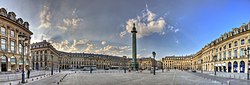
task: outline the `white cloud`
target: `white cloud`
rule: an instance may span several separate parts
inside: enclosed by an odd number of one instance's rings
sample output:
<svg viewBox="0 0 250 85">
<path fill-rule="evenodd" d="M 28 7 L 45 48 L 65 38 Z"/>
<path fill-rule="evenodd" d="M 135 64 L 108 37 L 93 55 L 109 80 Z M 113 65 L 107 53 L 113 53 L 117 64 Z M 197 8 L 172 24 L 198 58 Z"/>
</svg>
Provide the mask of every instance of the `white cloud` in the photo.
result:
<svg viewBox="0 0 250 85">
<path fill-rule="evenodd" d="M 42 33 L 37 34 L 39 33 L 35 34 L 37 35 L 32 35 L 31 42 L 31 43 L 40 42 L 44 40 L 49 40 L 49 37 Z"/>
<path fill-rule="evenodd" d="M 157 18 L 157 15 L 149 10 L 147 9 L 146 10 L 142 15 L 143 16 L 137 16 L 136 18 L 130 19 L 126 22 L 126 27 L 125 25 L 126 30 L 120 33 L 120 37 L 123 37 L 126 33 L 130 33 L 133 27 L 133 23 L 135 23 L 137 31 L 138 31 L 137 36 L 137 38 L 142 38 L 140 37 L 148 36 L 154 33 L 160 33 L 164 31 L 163 29 L 165 28 L 166 22 L 163 18 L 164 17 L 161 17 Z M 147 6 L 145 7 L 147 8 Z"/>
<path fill-rule="evenodd" d="M 179 29 L 175 29 L 174 32 L 176 32 L 181 31 Z"/>
<path fill-rule="evenodd" d="M 176 44 L 179 44 L 179 42 L 180 41 L 176 40 Z"/>
<path fill-rule="evenodd" d="M 39 28 L 50 28 L 51 26 L 51 21 L 52 15 L 50 11 L 49 12 L 49 7 L 45 5 L 40 13 L 39 17 L 40 15 L 40 23 Z"/>
<path fill-rule="evenodd" d="M 69 30 L 70 28 L 73 29 L 77 27 L 80 23 L 80 22 L 84 20 L 82 18 L 78 18 L 76 14 L 76 10 L 77 11 L 75 8 L 72 13 L 73 18 L 65 18 L 61 21 L 63 22 L 58 25 L 57 24 L 57 28 L 61 29 L 62 30 Z"/>
<path fill-rule="evenodd" d="M 108 42 L 105 41 L 102 41 L 101 44 L 104 45 Z"/>
</svg>

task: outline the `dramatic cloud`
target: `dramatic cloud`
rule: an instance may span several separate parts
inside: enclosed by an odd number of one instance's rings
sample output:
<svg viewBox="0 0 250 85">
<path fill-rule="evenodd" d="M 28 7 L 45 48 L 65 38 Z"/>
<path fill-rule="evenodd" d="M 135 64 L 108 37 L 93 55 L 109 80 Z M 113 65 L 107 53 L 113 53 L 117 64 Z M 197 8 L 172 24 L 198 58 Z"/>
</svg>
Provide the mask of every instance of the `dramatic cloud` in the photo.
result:
<svg viewBox="0 0 250 85">
<path fill-rule="evenodd" d="M 78 18 L 76 14 L 76 11 L 78 10 L 74 9 L 72 13 L 73 18 L 64 18 L 62 22 L 62 24 L 61 22 L 58 26 L 57 24 L 57 28 L 61 29 L 62 30 L 67 30 L 71 28 L 72 29 L 76 28 L 80 23 L 80 22 L 84 20 L 82 18 Z"/>
<path fill-rule="evenodd" d="M 42 11 L 41 11 L 39 16 L 40 18 L 40 23 L 39 28 L 50 28 L 51 26 L 51 21 L 52 15 L 50 11 L 49 12 L 49 8 L 46 4 L 45 7 L 44 5 Z"/>
<path fill-rule="evenodd" d="M 134 22 L 138 32 L 137 35 L 138 37 L 136 38 L 142 38 L 140 37 L 148 36 L 154 33 L 159 33 L 163 32 L 164 27 L 165 29 L 166 21 L 162 18 L 164 17 L 158 17 L 157 19 L 157 15 L 149 10 L 147 9 L 145 10 L 147 11 L 143 12 L 142 16 L 137 16 L 136 18 L 130 19 L 126 22 L 126 30 L 120 33 L 120 37 L 123 37 L 126 33 L 130 33 L 133 27 L 133 24 Z M 147 6 L 145 7 L 147 8 Z"/>
<path fill-rule="evenodd" d="M 127 55 L 131 50 L 130 46 L 118 46 L 109 44 L 105 41 L 101 41 L 97 43 L 95 43 L 92 41 L 84 39 L 85 40 L 74 40 L 71 42 L 67 40 L 65 40 L 60 42 L 48 41 L 53 44 L 51 45 L 54 46 L 57 50 L 67 52 L 76 52 L 93 53 L 100 54 L 115 55 L 122 56 L 126 55 L 127 57 Z"/>
</svg>

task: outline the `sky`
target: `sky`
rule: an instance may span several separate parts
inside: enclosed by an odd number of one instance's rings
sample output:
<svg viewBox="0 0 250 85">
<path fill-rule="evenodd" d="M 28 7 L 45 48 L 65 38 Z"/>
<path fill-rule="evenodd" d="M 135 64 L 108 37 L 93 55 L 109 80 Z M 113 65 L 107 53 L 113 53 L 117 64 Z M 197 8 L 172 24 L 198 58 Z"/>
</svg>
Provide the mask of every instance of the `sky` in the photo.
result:
<svg viewBox="0 0 250 85">
<path fill-rule="evenodd" d="M 166 56 L 174 55 L 178 56 L 194 54 L 200 50 L 207 44 L 219 37 L 226 32 L 230 31 L 234 28 L 240 27 L 244 23 L 248 23 L 250 20 L 249 14 L 250 2 L 249 0 L 0 0 L 0 7 L 6 8 L 9 11 L 15 12 L 17 16 L 21 18 L 25 21 L 28 21 L 30 25 L 30 29 L 33 33 L 31 42 L 33 43 L 45 40 L 49 41 L 57 50 L 68 52 L 77 52 L 92 53 L 131 57 L 132 45 L 131 30 L 134 22 L 136 24 L 137 34 L 137 57 L 141 58 L 144 57 L 152 57 L 152 51 L 156 51 L 156 59 L 160 59 Z"/>
</svg>

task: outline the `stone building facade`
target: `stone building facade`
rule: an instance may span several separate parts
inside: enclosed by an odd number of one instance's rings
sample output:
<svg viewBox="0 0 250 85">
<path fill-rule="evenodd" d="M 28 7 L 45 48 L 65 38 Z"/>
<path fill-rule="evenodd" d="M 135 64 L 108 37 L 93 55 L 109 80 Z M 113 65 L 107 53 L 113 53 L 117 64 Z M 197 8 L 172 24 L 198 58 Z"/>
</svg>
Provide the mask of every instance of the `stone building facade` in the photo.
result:
<svg viewBox="0 0 250 85">
<path fill-rule="evenodd" d="M 248 60 L 249 53 L 247 53 L 246 49 L 250 47 L 250 22 L 247 24 L 242 23 L 244 24 L 241 27 L 237 28 L 233 28 L 232 31 L 223 34 L 218 38 L 212 41 L 208 44 L 206 45 L 198 52 L 191 57 L 190 58 L 186 57 L 181 58 L 169 57 L 163 58 L 162 61 L 165 69 L 168 68 L 172 69 L 179 65 L 186 65 L 184 64 L 180 64 L 181 62 L 184 63 L 187 59 L 189 63 L 186 64 L 190 65 L 192 70 L 214 71 L 217 71 L 231 73 L 247 73 L 247 72 L 249 68 L 249 58 Z M 174 63 L 174 62 L 178 62 L 179 63 Z"/>
<path fill-rule="evenodd" d="M 194 55 L 189 55 L 187 56 L 167 56 L 164 58 L 162 58 L 163 69 L 177 69 L 186 70 L 191 69 L 191 60 L 193 56 Z"/>
<path fill-rule="evenodd" d="M 8 11 L 4 8 L 0 8 L 0 28 L 1 32 L 0 36 L 1 40 L 0 45 L 1 43 L 0 56 L 0 72 L 8 72 L 12 71 L 13 72 L 21 70 L 23 66 L 23 62 L 25 65 L 25 70 L 29 69 L 30 63 L 30 55 L 29 57 L 30 52 L 29 47 L 30 49 L 30 43 L 31 35 L 33 34 L 29 29 L 29 23 L 22 20 L 22 18 L 16 18 L 16 14 L 13 12 L 6 12 Z M 25 43 L 24 50 L 24 62 L 23 59 L 21 56 L 22 50 L 22 46 L 20 43 L 18 36 L 19 34 L 23 34 L 26 36 L 27 40 Z"/>
<path fill-rule="evenodd" d="M 35 43 L 31 45 L 32 69 L 37 70 L 44 70 L 51 69 L 53 64 L 53 69 L 56 70 L 60 68 L 61 69 L 81 69 L 85 67 L 94 67 L 97 69 L 102 69 L 121 68 L 128 67 L 128 63 L 127 62 L 131 61 L 125 56 L 121 57 L 117 56 L 105 55 L 100 54 L 84 53 L 76 53 L 64 52 L 56 50 L 50 43 L 45 40 L 44 41 L 36 43 Z"/>
</svg>

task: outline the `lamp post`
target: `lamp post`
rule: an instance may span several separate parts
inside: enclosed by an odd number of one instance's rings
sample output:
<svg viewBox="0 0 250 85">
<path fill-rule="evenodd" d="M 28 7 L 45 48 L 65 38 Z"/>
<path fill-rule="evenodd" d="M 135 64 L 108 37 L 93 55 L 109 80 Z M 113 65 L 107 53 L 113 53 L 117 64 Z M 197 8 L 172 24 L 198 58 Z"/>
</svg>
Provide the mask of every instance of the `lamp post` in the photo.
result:
<svg viewBox="0 0 250 85">
<path fill-rule="evenodd" d="M 25 83 L 25 77 L 24 68 L 25 70 L 24 65 L 25 67 L 24 61 L 25 57 L 24 59 L 24 51 L 25 41 L 27 41 L 28 40 L 26 36 L 24 34 L 20 33 L 18 36 L 18 38 L 20 42 L 20 43 L 22 46 L 22 55 L 21 53 L 23 61 L 22 72 L 22 79 L 21 83 Z"/>
<path fill-rule="evenodd" d="M 249 80 L 249 53 L 250 47 L 247 48 L 243 51 L 245 51 L 245 55 L 247 55 L 247 65 L 248 63 L 247 72 L 247 80 Z"/>
<path fill-rule="evenodd" d="M 214 68 L 214 75 L 216 75 L 216 65 L 215 67 L 216 56 L 213 56 Z"/>
<path fill-rule="evenodd" d="M 155 76 L 155 58 L 156 54 L 153 50 L 152 54 L 154 59 L 154 68 L 153 73 Z"/>
<path fill-rule="evenodd" d="M 51 56 L 52 60 L 52 64 L 51 71 L 51 75 L 53 75 L 53 65 L 54 67 L 53 62 L 53 56 Z"/>
<path fill-rule="evenodd" d="M 59 65 L 59 74 L 61 71 L 61 59 L 63 58 L 60 58 Z"/>
<path fill-rule="evenodd" d="M 203 73 L 203 59 L 201 59 L 201 73 Z"/>
</svg>

